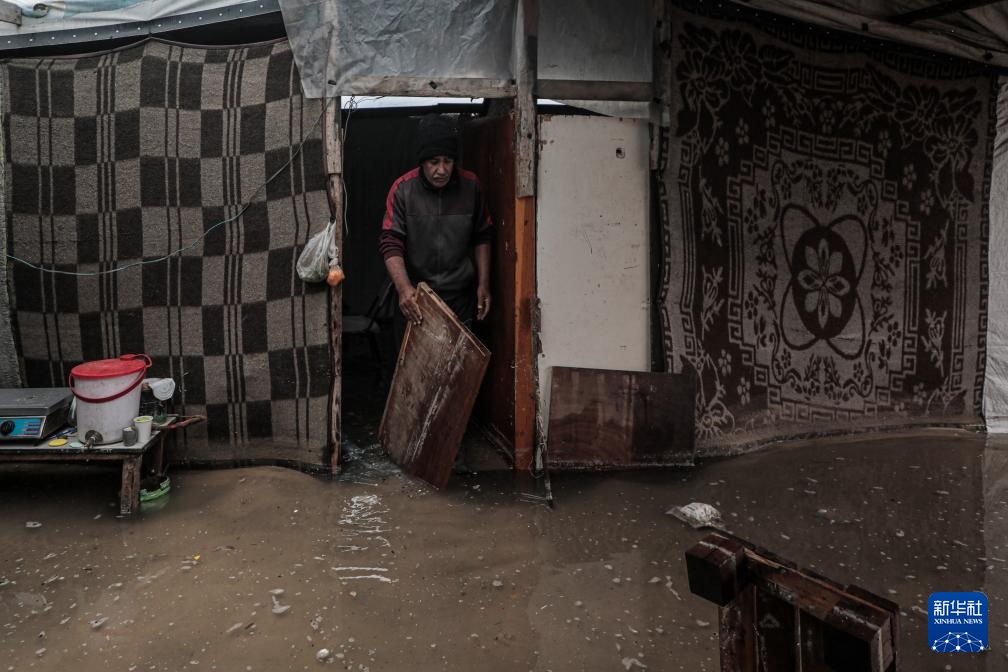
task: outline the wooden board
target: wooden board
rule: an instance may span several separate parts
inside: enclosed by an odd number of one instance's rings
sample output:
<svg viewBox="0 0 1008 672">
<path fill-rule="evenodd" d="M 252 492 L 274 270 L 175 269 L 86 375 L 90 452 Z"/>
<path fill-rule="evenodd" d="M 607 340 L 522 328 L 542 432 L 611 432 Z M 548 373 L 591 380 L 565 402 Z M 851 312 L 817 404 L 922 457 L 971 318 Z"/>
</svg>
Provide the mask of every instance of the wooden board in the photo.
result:
<svg viewBox="0 0 1008 672">
<path fill-rule="evenodd" d="M 483 118 L 465 125 L 463 131 L 464 165 L 479 176 L 487 204 L 495 225 L 495 238 L 492 245 L 491 274 L 492 308 L 485 321 L 477 324 L 475 330 L 494 354 L 476 404 L 475 414 L 507 441 L 513 451 L 515 427 L 515 367 L 516 281 L 515 222 L 513 120 L 509 115 L 495 118 Z"/>
<path fill-rule="evenodd" d="M 719 634 L 722 672 L 772 672 L 798 669 L 819 672 L 895 672 L 899 667 L 900 607 L 894 603 L 855 586 L 843 585 L 808 570 L 800 569 L 790 562 L 721 530 L 705 538 L 685 553 L 690 591 L 720 607 Z"/>
<path fill-rule="evenodd" d="M 675 374 L 553 367 L 548 438 L 547 465 L 552 468 L 595 468 L 694 464 L 694 380 L 690 374 Z"/>
<path fill-rule="evenodd" d="M 418 286 L 417 299 L 423 318 L 420 325 L 410 324 L 406 331 L 379 431 L 379 441 L 390 456 L 405 472 L 440 488 L 446 485 L 467 425 L 474 402 L 487 368 L 490 353 L 482 343 L 460 323 L 453 313 L 425 283 Z"/>
</svg>

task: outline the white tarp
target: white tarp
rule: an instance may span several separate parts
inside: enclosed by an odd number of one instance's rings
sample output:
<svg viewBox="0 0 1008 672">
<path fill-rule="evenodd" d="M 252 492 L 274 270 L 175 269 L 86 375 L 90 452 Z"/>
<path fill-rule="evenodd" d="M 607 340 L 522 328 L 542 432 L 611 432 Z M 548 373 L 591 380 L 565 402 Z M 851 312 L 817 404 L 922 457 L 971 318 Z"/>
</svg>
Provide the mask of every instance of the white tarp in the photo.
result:
<svg viewBox="0 0 1008 672">
<path fill-rule="evenodd" d="M 361 80 L 374 81 L 384 77 L 513 79 L 513 39 L 517 0 L 280 0 L 281 12 L 307 97 L 358 93 Z M 330 79 L 336 83 L 327 89 Z"/>
<path fill-rule="evenodd" d="M 22 9 L 22 26 L 0 22 L 0 37 L 41 33 L 90 29 L 103 26 L 137 23 L 146 23 L 167 17 L 212 10 L 242 3 L 231 0 L 8 0 Z M 108 36 L 103 32 L 101 38 Z"/>
<path fill-rule="evenodd" d="M 327 90 L 330 95 L 365 92 L 367 83 L 386 77 L 514 79 L 514 31 L 518 0 L 280 0 L 281 9 L 307 96 L 322 96 L 330 79 L 336 83 Z M 553 0 L 539 4 L 538 45 L 538 75 L 540 79 L 648 82 L 652 81 L 652 1 L 648 0 Z M 626 109 L 647 116 L 646 102 L 643 110 Z"/>
<path fill-rule="evenodd" d="M 617 3 L 612 0 L 552 0 L 539 3 L 538 46 L 538 79 L 651 82 L 653 55 L 652 32 L 652 0 L 623 0 Z"/>
</svg>

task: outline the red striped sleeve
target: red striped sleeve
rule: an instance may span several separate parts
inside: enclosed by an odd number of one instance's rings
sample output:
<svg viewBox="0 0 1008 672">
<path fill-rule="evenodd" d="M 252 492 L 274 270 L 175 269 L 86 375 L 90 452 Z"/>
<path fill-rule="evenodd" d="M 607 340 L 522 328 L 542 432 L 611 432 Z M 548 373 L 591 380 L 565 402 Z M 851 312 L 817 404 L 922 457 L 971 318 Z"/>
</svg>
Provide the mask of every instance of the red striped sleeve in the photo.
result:
<svg viewBox="0 0 1008 672">
<path fill-rule="evenodd" d="M 395 195 L 401 184 L 405 182 L 419 177 L 419 167 L 408 172 L 397 179 L 392 186 L 388 194 L 386 202 L 386 210 L 382 228 L 386 231 L 390 230 L 399 230 L 400 233 L 405 234 L 402 226 L 403 222 L 398 222 L 399 225 L 397 229 L 395 221 L 396 217 L 394 199 L 395 201 Z"/>
</svg>

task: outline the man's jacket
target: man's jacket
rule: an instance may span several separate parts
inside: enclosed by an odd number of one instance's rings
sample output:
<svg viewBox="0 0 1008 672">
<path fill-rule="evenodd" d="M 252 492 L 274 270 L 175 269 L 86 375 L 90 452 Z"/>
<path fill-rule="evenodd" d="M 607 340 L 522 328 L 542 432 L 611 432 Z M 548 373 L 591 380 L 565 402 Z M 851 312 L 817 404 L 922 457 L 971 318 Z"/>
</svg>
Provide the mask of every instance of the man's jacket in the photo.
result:
<svg viewBox="0 0 1008 672">
<path fill-rule="evenodd" d="M 438 189 L 429 184 L 418 166 L 396 180 L 388 194 L 380 246 L 383 258 L 403 255 L 411 281 L 415 284 L 425 282 L 444 298 L 471 291 L 477 280 L 472 251 L 476 245 L 491 241 L 492 223 L 478 178 L 472 173 L 456 166 L 451 179 L 445 187 Z"/>
</svg>

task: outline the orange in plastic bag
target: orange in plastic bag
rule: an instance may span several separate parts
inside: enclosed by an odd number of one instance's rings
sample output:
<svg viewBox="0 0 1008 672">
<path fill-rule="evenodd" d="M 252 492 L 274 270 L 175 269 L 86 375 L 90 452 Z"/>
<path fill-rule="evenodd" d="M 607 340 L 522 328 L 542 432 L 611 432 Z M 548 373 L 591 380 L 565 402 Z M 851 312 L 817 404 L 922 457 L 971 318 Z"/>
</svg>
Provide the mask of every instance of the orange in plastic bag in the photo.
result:
<svg viewBox="0 0 1008 672">
<path fill-rule="evenodd" d="M 330 269 L 327 276 L 327 282 L 330 286 L 335 287 L 339 285 L 344 280 L 345 276 L 344 272 L 340 266 L 335 266 Z"/>
</svg>

